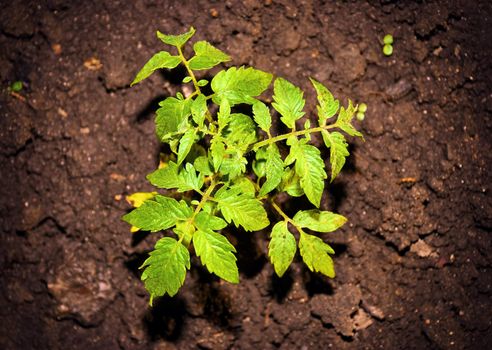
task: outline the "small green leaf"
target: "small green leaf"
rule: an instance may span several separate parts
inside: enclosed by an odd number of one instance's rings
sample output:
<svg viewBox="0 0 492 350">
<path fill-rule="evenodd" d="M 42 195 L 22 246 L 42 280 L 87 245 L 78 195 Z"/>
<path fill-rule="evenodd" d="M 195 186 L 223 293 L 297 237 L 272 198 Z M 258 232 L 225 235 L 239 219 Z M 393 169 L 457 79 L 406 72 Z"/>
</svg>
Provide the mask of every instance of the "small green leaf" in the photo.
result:
<svg viewBox="0 0 492 350">
<path fill-rule="evenodd" d="M 220 173 L 223 175 L 228 175 L 230 181 L 244 173 L 246 170 L 246 165 L 248 164 L 247 159 L 242 156 L 242 152 L 235 150 L 226 150 L 223 160 L 220 167 Z"/>
<path fill-rule="evenodd" d="M 180 243 L 174 239 L 169 237 L 165 237 L 158 240 L 153 250 L 140 268 L 145 268 L 142 274 L 141 278 L 144 283 L 147 290 L 150 294 L 150 305 L 152 305 L 154 298 L 162 296 L 167 293 L 171 296 L 175 295 L 183 284 L 186 276 L 186 269 L 190 269 L 190 256 L 188 250 Z"/>
<path fill-rule="evenodd" d="M 209 161 L 208 157 L 204 156 L 200 156 L 195 159 L 194 164 L 195 169 L 199 172 L 206 176 L 209 176 L 213 174 L 213 168 L 209 162 Z"/>
<path fill-rule="evenodd" d="M 193 120 L 199 127 L 203 127 L 206 114 L 208 112 L 207 101 L 206 103 L 206 98 L 202 93 L 195 98 L 191 104 L 191 112 Z"/>
<path fill-rule="evenodd" d="M 223 130 L 222 134 L 228 147 L 238 150 L 241 154 L 247 151 L 248 146 L 257 141 L 256 132 L 256 126 L 252 119 L 248 116 L 244 114 L 240 113 L 235 113 L 230 115 L 229 121 L 227 127 Z M 220 126 L 220 119 L 219 124 Z"/>
<path fill-rule="evenodd" d="M 150 76 L 155 70 L 165 68 L 171 69 L 176 67 L 181 61 L 180 56 L 172 56 L 169 52 L 161 51 L 151 57 L 151 58 L 137 74 L 130 86 L 132 86 L 136 84 Z"/>
<path fill-rule="evenodd" d="M 206 86 L 209 82 L 209 81 L 205 79 L 202 79 L 198 81 L 197 84 L 200 87 Z"/>
<path fill-rule="evenodd" d="M 154 232 L 167 229 L 175 225 L 178 220 L 184 220 L 191 216 L 192 212 L 185 202 L 178 202 L 174 199 L 158 195 L 157 195 L 154 200 L 147 200 L 140 206 L 129 213 L 123 216 L 123 220 L 136 227 L 142 230 Z"/>
<path fill-rule="evenodd" d="M 251 179 L 245 176 L 242 176 L 235 179 L 234 180 L 233 185 L 229 188 L 232 189 L 239 189 L 241 193 L 246 194 L 252 197 L 254 197 L 256 193 L 255 185 L 254 184 Z"/>
<path fill-rule="evenodd" d="M 335 274 L 333 261 L 328 254 L 334 254 L 334 250 L 329 245 L 325 243 L 318 237 L 301 232 L 299 243 L 299 247 L 300 253 L 305 263 L 311 271 L 319 272 L 331 278 L 335 278 Z"/>
<path fill-rule="evenodd" d="M 294 237 L 290 232 L 288 228 L 287 222 L 279 222 L 272 228 L 271 239 L 269 245 L 269 252 L 268 254 L 276 272 L 279 277 L 282 277 L 285 272 L 290 265 L 295 255 L 297 249 L 296 245 L 296 241 Z"/>
<path fill-rule="evenodd" d="M 258 101 L 253 104 L 253 110 L 254 120 L 262 130 L 268 133 L 271 127 L 272 121 L 269 109 L 263 102 L 259 101 Z"/>
<path fill-rule="evenodd" d="M 195 52 L 195 56 L 190 59 L 189 65 L 192 70 L 200 70 L 209 69 L 223 62 L 231 61 L 229 56 L 213 46 L 209 43 L 205 41 L 197 41 L 193 47 Z"/>
<path fill-rule="evenodd" d="M 182 82 L 184 83 L 188 83 L 192 81 L 192 78 L 189 76 L 185 76 L 187 77 L 183 78 Z"/>
<path fill-rule="evenodd" d="M 222 164 L 223 161 L 225 156 L 225 146 L 223 142 L 217 138 L 213 138 L 211 144 L 210 148 L 212 159 L 212 164 L 215 171 L 217 172 Z"/>
<path fill-rule="evenodd" d="M 218 207 L 227 223 L 234 222 L 236 227 L 241 226 L 247 231 L 257 231 L 262 229 L 269 225 L 267 214 L 261 202 L 257 199 L 248 194 L 241 193 L 239 189 L 221 189 L 216 193 L 215 198 L 218 202 Z"/>
<path fill-rule="evenodd" d="M 196 215 L 195 220 L 195 224 L 198 229 L 203 230 L 219 230 L 224 229 L 227 225 L 227 223 L 222 219 L 216 216 L 215 216 L 203 211 L 201 211 Z"/>
<path fill-rule="evenodd" d="M 346 157 L 349 156 L 348 145 L 345 138 L 342 134 L 338 132 L 334 132 L 330 133 L 326 130 L 322 130 L 322 136 L 325 144 L 330 150 L 331 176 L 331 180 L 332 182 L 339 173 L 343 167 L 345 163 Z"/>
<path fill-rule="evenodd" d="M 162 106 L 156 112 L 156 117 L 155 121 L 156 125 L 156 132 L 159 138 L 163 142 L 167 142 L 171 139 L 176 136 L 177 133 L 185 132 L 189 126 L 188 119 L 191 113 L 190 108 L 190 100 L 180 100 L 172 97 L 168 97 L 158 105 Z"/>
<path fill-rule="evenodd" d="M 215 93 L 213 97 L 213 102 L 219 105 L 224 97 L 227 99 L 231 105 L 242 103 L 252 104 L 257 101 L 252 97 L 258 96 L 266 90 L 270 84 L 272 77 L 272 75 L 256 69 L 240 67 L 241 68 L 232 67 L 218 73 L 212 80 L 211 85 L 212 89 Z"/>
<path fill-rule="evenodd" d="M 218 121 L 219 130 L 222 130 L 227 124 L 230 121 L 231 117 L 231 107 L 227 99 L 223 99 L 220 104 L 218 113 L 217 117 Z"/>
<path fill-rule="evenodd" d="M 183 170 L 179 171 L 179 166 L 171 160 L 166 167 L 158 169 L 148 175 L 147 178 L 151 184 L 159 188 L 168 189 L 176 188 L 180 192 L 185 192 L 191 190 L 199 191 L 203 185 L 204 182 L 203 175 L 197 174 L 195 168 L 188 162 Z"/>
<path fill-rule="evenodd" d="M 259 194 L 260 197 L 265 195 L 275 189 L 280 183 L 282 179 L 283 174 L 284 166 L 281 156 L 277 147 L 275 144 L 270 144 L 266 150 L 266 158 L 265 169 L 266 179 L 267 179 L 260 189 Z"/>
<path fill-rule="evenodd" d="M 233 245 L 222 235 L 210 229 L 201 230 L 200 228 L 193 236 L 193 242 L 197 256 L 201 258 L 202 264 L 207 267 L 208 271 L 231 283 L 239 283 L 239 274 L 236 262 L 236 258 L 233 253 L 236 251 Z"/>
<path fill-rule="evenodd" d="M 323 85 L 314 79 L 310 78 L 310 80 L 315 89 L 317 93 L 318 105 L 317 107 L 319 120 L 319 125 L 322 126 L 326 125 L 326 120 L 334 116 L 337 112 L 339 108 L 339 101 L 335 99 L 329 90 Z"/>
<path fill-rule="evenodd" d="M 307 228 L 314 231 L 321 232 L 332 232 L 336 230 L 345 224 L 347 220 L 344 216 L 327 211 L 320 211 L 316 209 L 312 209 L 314 210 L 298 211 L 294 217 L 293 220 L 297 225 L 303 228 Z"/>
<path fill-rule="evenodd" d="M 177 161 L 179 166 L 183 161 L 184 161 L 191 149 L 195 141 L 196 132 L 195 129 L 188 129 L 181 138 L 180 140 L 177 157 L 178 155 L 178 157 Z"/>
<path fill-rule="evenodd" d="M 362 138 L 364 137 L 360 132 L 355 129 L 351 123 L 355 113 L 355 108 L 350 100 L 347 108 L 341 107 L 338 118 L 336 123 L 338 127 L 351 136 L 356 136 Z"/>
<path fill-rule="evenodd" d="M 283 78 L 277 78 L 274 83 L 274 93 L 272 106 L 281 114 L 281 121 L 290 128 L 295 128 L 295 121 L 301 118 L 305 113 L 302 111 L 305 104 L 302 90 Z"/>
<path fill-rule="evenodd" d="M 299 176 L 295 172 L 295 170 L 288 167 L 285 170 L 282 177 L 282 181 L 280 185 L 280 190 L 287 192 L 290 196 L 297 197 L 304 195 L 304 192 L 300 184 L 300 180 Z"/>
<path fill-rule="evenodd" d="M 192 27 L 190 27 L 189 31 L 183 34 L 177 35 L 167 35 L 160 33 L 162 32 L 157 31 L 157 37 L 166 44 L 180 48 L 195 34 L 195 29 Z"/>
<path fill-rule="evenodd" d="M 284 163 L 288 165 L 295 161 L 295 171 L 300 179 L 300 185 L 311 203 L 318 207 L 319 207 L 324 187 L 324 181 L 327 177 L 325 170 L 325 164 L 321 157 L 320 152 L 317 148 L 309 144 L 305 144 L 294 138 L 288 140 L 288 144 L 291 146 L 289 154 Z"/>
</svg>

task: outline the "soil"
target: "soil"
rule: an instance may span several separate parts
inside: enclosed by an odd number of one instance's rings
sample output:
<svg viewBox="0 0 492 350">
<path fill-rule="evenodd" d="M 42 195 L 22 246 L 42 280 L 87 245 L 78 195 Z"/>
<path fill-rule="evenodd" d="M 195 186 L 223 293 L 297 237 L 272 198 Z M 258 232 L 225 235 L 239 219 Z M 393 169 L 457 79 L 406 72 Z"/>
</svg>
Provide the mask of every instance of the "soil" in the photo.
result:
<svg viewBox="0 0 492 350">
<path fill-rule="evenodd" d="M 0 348 L 7 349 L 482 349 L 490 348 L 492 337 L 492 205 L 491 188 L 492 94 L 491 1 L 359 1 L 339 2 L 303 0 L 185 1 L 13 1 L 0 4 L 0 160 L 1 166 L 0 189 Z M 209 275 L 195 259 L 182 291 L 174 298 L 161 298 L 152 309 L 148 307 L 148 296 L 139 278 L 139 266 L 159 235 L 130 234 L 128 225 L 119 219 L 130 209 L 123 196 L 151 188 L 144 177 L 157 166 L 159 147 L 154 133 L 153 112 L 158 101 L 181 90 L 180 75 L 158 74 L 132 88 L 128 86 L 137 71 L 161 45 L 154 32 L 181 33 L 192 24 L 197 30 L 196 38 L 208 40 L 232 56 L 234 65 L 251 65 L 284 77 L 306 90 L 310 114 L 314 116 L 315 96 L 307 78 L 311 75 L 328 86 L 341 101 L 350 98 L 369 105 L 365 120 L 358 124 L 366 141 L 351 140 L 351 155 L 346 168 L 324 194 L 322 209 L 333 209 L 349 218 L 349 223 L 339 232 L 321 236 L 335 247 L 337 277 L 331 280 L 309 272 L 298 257 L 284 278 L 276 278 L 267 257 L 268 231 L 253 233 L 229 231 L 237 247 L 242 283 L 233 286 Z M 393 56 L 384 57 L 380 40 L 388 32 L 395 37 Z M 25 87 L 17 94 L 9 94 L 7 86 L 20 79 Z M 291 211 L 305 203 L 297 201 L 287 208 Z"/>
</svg>

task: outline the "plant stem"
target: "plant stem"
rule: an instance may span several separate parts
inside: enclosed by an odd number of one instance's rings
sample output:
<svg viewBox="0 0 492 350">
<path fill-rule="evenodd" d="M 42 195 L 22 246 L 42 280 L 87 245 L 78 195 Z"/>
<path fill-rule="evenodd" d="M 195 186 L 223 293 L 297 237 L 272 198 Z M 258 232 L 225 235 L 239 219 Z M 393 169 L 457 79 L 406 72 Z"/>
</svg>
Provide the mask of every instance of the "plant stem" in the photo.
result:
<svg viewBox="0 0 492 350">
<path fill-rule="evenodd" d="M 195 209 L 195 210 L 191 219 L 193 220 L 196 216 L 203 208 L 203 207 L 208 200 L 209 200 L 214 189 L 217 184 L 215 181 L 215 178 L 212 178 L 211 181 L 210 185 L 207 189 L 205 193 L 203 195 L 199 203 Z"/>
<path fill-rule="evenodd" d="M 324 130 L 332 129 L 338 127 L 338 126 L 335 122 L 335 124 L 323 126 L 324 127 L 317 127 L 303 130 L 295 131 L 289 133 L 283 134 L 258 142 L 254 144 L 253 145 L 252 149 L 255 150 L 263 146 L 281 141 L 287 139 L 291 136 L 299 136 L 307 134 L 315 133 L 316 132 L 320 132 Z"/>
<path fill-rule="evenodd" d="M 189 75 L 192 80 L 194 87 L 197 93 L 199 94 L 202 92 L 201 91 L 195 76 L 193 72 L 189 66 L 189 63 L 186 58 L 185 58 L 181 48 L 179 46 L 178 48 L 178 52 L 179 56 L 187 71 Z"/>
<path fill-rule="evenodd" d="M 295 224 L 285 213 L 278 205 L 279 204 L 275 203 L 273 200 L 271 201 L 272 205 L 277 212 L 281 215 L 284 220 L 285 221 L 290 223 L 296 226 Z"/>
</svg>

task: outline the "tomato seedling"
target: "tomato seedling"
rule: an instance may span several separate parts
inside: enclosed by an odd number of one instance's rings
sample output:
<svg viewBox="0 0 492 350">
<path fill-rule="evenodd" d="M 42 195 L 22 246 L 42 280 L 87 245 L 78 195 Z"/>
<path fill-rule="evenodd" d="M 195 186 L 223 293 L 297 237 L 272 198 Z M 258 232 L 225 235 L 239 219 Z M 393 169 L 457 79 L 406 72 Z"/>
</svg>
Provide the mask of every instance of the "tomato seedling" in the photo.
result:
<svg viewBox="0 0 492 350">
<path fill-rule="evenodd" d="M 349 153 L 345 135 L 363 137 L 352 125 L 355 108 L 350 99 L 346 108 L 318 81 L 311 79 L 318 101 L 316 126 L 311 126 L 309 121 L 299 123 L 305 116 L 303 91 L 287 80 L 250 67 L 234 67 L 218 72 L 211 81 L 197 79 L 195 72 L 209 69 L 224 62 L 230 61 L 230 57 L 206 41 L 198 41 L 193 44 L 194 55 L 190 58 L 185 57 L 183 47 L 196 33 L 193 28 L 181 35 L 167 35 L 157 32 L 158 39 L 175 48 L 176 53 L 161 51 L 152 56 L 138 73 L 132 85 L 137 84 L 159 69 L 171 69 L 183 65 L 188 75 L 182 82 L 192 82 L 194 91 L 185 98 L 182 93 L 159 102 L 155 120 L 157 136 L 162 143 L 168 144 L 171 153 L 159 167 L 147 176 L 148 181 L 158 189 L 172 190 L 165 195 L 157 192 L 133 194 L 129 199 L 136 208 L 122 218 L 132 226 L 132 231 L 141 230 L 154 232 L 166 231 L 168 235 L 159 239 L 143 266 L 142 278 L 151 300 L 164 294 L 175 295 L 183 284 L 190 265 L 190 253 L 191 247 L 208 271 L 231 283 L 239 283 L 239 271 L 236 263 L 235 248 L 221 231 L 229 225 L 246 231 L 268 230 L 270 234 L 268 255 L 279 277 L 285 273 L 298 251 L 302 259 L 309 269 L 332 278 L 336 275 L 331 256 L 335 251 L 315 233 L 332 232 L 344 225 L 347 219 L 339 214 L 319 209 L 327 175 L 324 161 L 318 148 L 311 144 L 311 134 L 320 132 L 325 145 L 330 150 L 331 182 L 339 174 Z M 291 218 L 284 211 L 278 197 L 281 192 L 293 197 L 305 196 L 314 208 L 307 210 L 299 210 Z M 272 127 L 272 118 L 278 114 L 281 122 L 291 131 L 278 135 Z M 271 85 L 273 79 L 273 102 L 268 106 L 260 97 Z M 201 87 L 210 83 L 211 94 L 205 95 Z M 279 151 L 279 144 L 287 151 L 285 155 Z"/>
</svg>

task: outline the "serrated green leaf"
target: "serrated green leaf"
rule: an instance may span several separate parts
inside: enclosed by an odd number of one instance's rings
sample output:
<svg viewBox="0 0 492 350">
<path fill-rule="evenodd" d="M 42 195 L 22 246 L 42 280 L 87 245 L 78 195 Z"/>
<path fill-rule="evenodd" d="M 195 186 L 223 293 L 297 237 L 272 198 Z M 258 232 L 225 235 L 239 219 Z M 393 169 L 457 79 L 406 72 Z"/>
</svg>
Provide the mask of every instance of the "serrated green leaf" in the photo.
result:
<svg viewBox="0 0 492 350">
<path fill-rule="evenodd" d="M 231 58 L 220 50 L 216 48 L 209 43 L 205 41 L 199 41 L 194 44 L 193 48 L 195 52 L 195 56 L 190 59 L 189 65 L 192 70 L 200 70 L 209 69 L 223 62 L 230 61 Z"/>
<path fill-rule="evenodd" d="M 179 143 L 178 154 L 177 153 L 178 158 L 177 161 L 179 166 L 183 162 L 189 153 L 195 141 L 196 131 L 195 129 L 188 129 L 181 138 Z"/>
<path fill-rule="evenodd" d="M 310 78 L 310 80 L 315 89 L 317 93 L 318 106 L 317 106 L 319 122 L 319 125 L 322 126 L 326 125 L 326 120 L 334 116 L 337 112 L 339 108 L 339 101 L 335 99 L 329 90 L 323 85 L 314 79 Z"/>
<path fill-rule="evenodd" d="M 190 27 L 189 31 L 183 34 L 177 35 L 167 35 L 163 34 L 159 31 L 157 31 L 157 36 L 160 40 L 169 45 L 176 46 L 174 47 L 181 48 L 195 33 L 195 29 L 192 27 Z"/>
<path fill-rule="evenodd" d="M 295 170 L 290 168 L 286 168 L 282 177 L 282 181 L 279 187 L 281 191 L 287 192 L 290 196 L 297 197 L 304 195 L 304 192 L 300 184 L 300 180 L 299 176 L 295 172 Z"/>
<path fill-rule="evenodd" d="M 170 53 L 165 51 L 161 51 L 151 57 L 151 58 L 143 67 L 137 74 L 130 86 L 132 86 L 136 84 L 150 76 L 155 70 L 165 68 L 172 69 L 179 65 L 181 61 L 180 57 L 171 55 Z"/>
<path fill-rule="evenodd" d="M 163 142 L 167 142 L 176 136 L 176 134 L 186 131 L 189 126 L 188 119 L 191 113 L 190 110 L 190 100 L 181 100 L 172 97 L 168 97 L 163 101 L 158 104 L 162 107 L 156 111 L 156 117 L 155 121 L 156 125 L 156 132 L 159 138 Z"/>
<path fill-rule="evenodd" d="M 297 225 L 303 228 L 307 228 L 314 231 L 321 232 L 332 232 L 336 230 L 345 224 L 347 220 L 344 216 L 327 211 L 320 211 L 316 209 L 311 210 L 298 211 L 294 217 L 293 220 Z"/>
<path fill-rule="evenodd" d="M 290 128 L 295 128 L 295 121 L 301 118 L 305 113 L 302 111 L 305 104 L 302 90 L 283 78 L 277 78 L 274 83 L 274 93 L 272 106 L 281 114 L 281 121 Z"/>
<path fill-rule="evenodd" d="M 196 227 L 201 230 L 219 230 L 224 229 L 227 225 L 227 223 L 222 219 L 209 213 L 202 211 L 196 215 L 196 216 L 194 220 L 195 222 Z"/>
<path fill-rule="evenodd" d="M 156 170 L 147 176 L 147 178 L 151 184 L 159 188 L 168 189 L 176 188 L 178 192 L 185 192 L 191 190 L 200 190 L 204 182 L 203 175 L 197 174 L 195 168 L 189 163 L 186 164 L 185 168 L 179 171 L 179 167 L 175 162 L 170 161 L 167 166 Z"/>
<path fill-rule="evenodd" d="M 342 130 L 351 136 L 355 136 L 363 138 L 363 136 L 360 132 L 355 129 L 351 123 L 355 113 L 355 108 L 350 100 L 348 106 L 346 109 L 342 106 L 339 113 L 336 124 Z"/>
<path fill-rule="evenodd" d="M 230 180 L 234 179 L 242 174 L 246 171 L 246 167 L 248 163 L 246 158 L 242 157 L 242 152 L 234 149 L 229 149 L 225 151 L 224 158 L 222 161 L 220 168 L 220 173 L 223 175 L 228 175 L 229 179 Z"/>
<path fill-rule="evenodd" d="M 222 130 L 227 125 L 231 118 L 231 107 L 227 99 L 223 99 L 220 104 L 219 109 L 217 116 L 219 130 Z"/>
<path fill-rule="evenodd" d="M 185 202 L 178 202 L 174 199 L 158 195 L 156 195 L 155 200 L 147 200 L 139 207 L 127 214 L 123 216 L 123 220 L 136 227 L 142 230 L 154 232 L 167 229 L 175 225 L 178 220 L 184 220 L 191 216 L 192 212 Z"/>
<path fill-rule="evenodd" d="M 262 130 L 268 133 L 271 127 L 272 121 L 269 109 L 263 102 L 259 101 L 258 101 L 253 104 L 253 110 L 254 120 Z"/>
<path fill-rule="evenodd" d="M 242 176 L 235 179 L 234 180 L 233 185 L 229 188 L 234 189 L 239 189 L 240 192 L 248 195 L 252 197 L 254 197 L 256 193 L 255 185 L 254 184 L 251 179 L 245 176 Z"/>
<path fill-rule="evenodd" d="M 275 189 L 281 182 L 284 170 L 284 164 L 281 157 L 279 150 L 275 144 L 270 144 L 266 149 L 265 175 L 267 180 L 264 182 L 259 192 L 260 197 L 265 195 Z"/>
<path fill-rule="evenodd" d="M 239 68 L 232 67 L 227 70 L 224 70 L 220 72 L 213 78 L 211 83 L 212 89 L 215 93 L 213 97 L 213 102 L 219 105 L 224 97 L 227 99 L 231 105 L 242 103 L 252 104 L 256 101 L 253 97 L 259 96 L 262 93 L 267 89 L 272 79 L 272 75 L 256 69 L 250 68 L 244 68 L 243 66 Z"/>
<path fill-rule="evenodd" d="M 344 136 L 338 132 L 334 132 L 330 133 L 326 130 L 322 130 L 322 136 L 326 147 L 330 148 L 331 179 L 332 182 L 339 173 L 343 167 L 345 163 L 346 157 L 349 156 L 348 145 L 346 141 Z"/>
<path fill-rule="evenodd" d="M 228 189 L 220 190 L 216 193 L 215 198 L 218 203 L 218 207 L 227 223 L 234 222 L 236 227 L 241 226 L 247 231 L 257 231 L 262 229 L 269 225 L 267 214 L 261 202 L 257 199 L 248 194 L 242 193 L 237 189 Z"/>
<path fill-rule="evenodd" d="M 296 241 L 294 237 L 290 232 L 288 228 L 287 222 L 279 222 L 272 228 L 271 239 L 269 245 L 269 252 L 268 254 L 276 272 L 279 277 L 281 278 L 290 265 L 295 255 L 297 249 L 296 245 Z"/>
<path fill-rule="evenodd" d="M 239 274 L 236 262 L 236 258 L 232 252 L 236 252 L 234 246 L 222 235 L 210 229 L 204 230 L 199 229 L 193 236 L 193 241 L 196 253 L 200 258 L 203 265 L 207 267 L 208 271 L 231 283 L 239 283 Z"/>
<path fill-rule="evenodd" d="M 171 296 L 175 295 L 183 284 L 186 276 L 186 269 L 190 269 L 190 256 L 188 250 L 180 243 L 174 239 L 169 237 L 165 237 L 157 241 L 153 250 L 140 268 L 145 268 L 142 274 L 141 278 L 144 283 L 147 290 L 150 294 L 150 305 L 152 305 L 154 299 L 167 293 Z"/>
<path fill-rule="evenodd" d="M 334 254 L 333 249 L 329 245 L 325 243 L 318 237 L 304 233 L 301 233 L 299 243 L 299 248 L 301 256 L 303 260 L 310 270 L 315 272 L 319 272 L 331 278 L 335 278 L 335 274 L 333 261 L 328 254 Z"/>
<path fill-rule="evenodd" d="M 216 138 L 213 138 L 211 144 L 210 148 L 212 159 L 212 164 L 215 171 L 217 172 L 222 164 L 223 161 L 225 156 L 225 147 L 224 143 L 220 140 Z"/>
<path fill-rule="evenodd" d="M 212 175 L 213 173 L 213 168 L 210 163 L 208 157 L 204 156 L 200 156 L 195 159 L 194 164 L 195 169 L 199 172 L 206 176 Z"/>
<path fill-rule="evenodd" d="M 208 111 L 207 103 L 206 98 L 203 94 L 199 94 L 193 101 L 191 104 L 191 108 L 190 108 L 192 116 L 193 121 L 200 127 L 203 127 L 206 114 Z"/>
<path fill-rule="evenodd" d="M 284 163 L 288 165 L 295 161 L 295 171 L 300 179 L 300 185 L 310 202 L 317 207 L 319 207 L 324 187 L 324 181 L 327 177 L 324 167 L 325 167 L 324 163 L 321 157 L 320 152 L 317 148 L 311 145 L 303 143 L 294 138 L 290 138 L 287 143 L 291 146 L 289 154 Z"/>
<path fill-rule="evenodd" d="M 260 148 L 255 150 L 255 159 L 252 166 L 254 172 L 258 178 L 259 179 L 260 179 L 266 176 L 266 147 L 262 147 Z"/>
<path fill-rule="evenodd" d="M 241 154 L 247 151 L 249 145 L 257 141 L 256 132 L 256 126 L 252 119 L 248 116 L 244 114 L 238 113 L 234 113 L 230 115 L 229 122 L 222 132 L 225 142 L 229 148 L 240 151 Z"/>
</svg>

